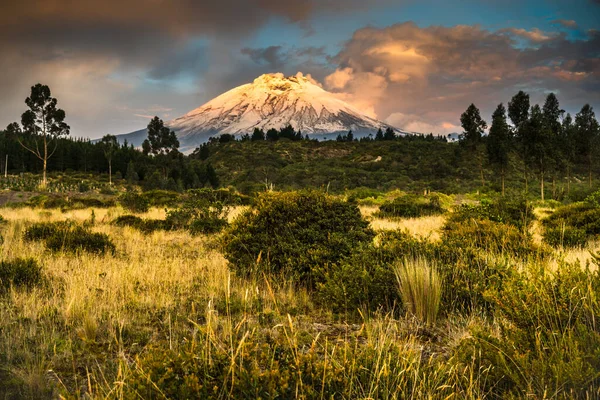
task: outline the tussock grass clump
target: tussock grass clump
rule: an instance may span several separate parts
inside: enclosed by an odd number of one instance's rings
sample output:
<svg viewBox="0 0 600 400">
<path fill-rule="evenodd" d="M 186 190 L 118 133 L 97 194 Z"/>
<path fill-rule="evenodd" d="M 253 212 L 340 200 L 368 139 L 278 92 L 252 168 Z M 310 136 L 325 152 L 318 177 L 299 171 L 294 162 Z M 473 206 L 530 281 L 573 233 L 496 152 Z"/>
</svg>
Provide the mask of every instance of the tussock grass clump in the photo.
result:
<svg viewBox="0 0 600 400">
<path fill-rule="evenodd" d="M 32 258 L 17 258 L 12 260 L 4 260 L 0 261 L 0 293 L 8 290 L 12 286 L 16 288 L 23 288 L 30 289 L 41 284 L 43 277 L 41 266 Z"/>
<path fill-rule="evenodd" d="M 432 263 L 421 257 L 414 259 L 406 259 L 401 262 L 395 264 L 395 273 L 402 299 L 403 305 L 408 312 L 422 322 L 428 325 L 434 325 L 437 319 L 441 301 L 442 287 L 442 281 L 436 269 Z"/>
<path fill-rule="evenodd" d="M 24 240 L 29 241 L 43 241 L 48 249 L 54 251 L 62 251 L 71 252 L 84 251 L 92 253 L 103 254 L 108 252 L 115 253 L 115 246 L 107 234 L 92 232 L 89 228 L 67 221 L 60 221 L 54 222 L 37 223 L 26 228 L 24 235 Z"/>
</svg>

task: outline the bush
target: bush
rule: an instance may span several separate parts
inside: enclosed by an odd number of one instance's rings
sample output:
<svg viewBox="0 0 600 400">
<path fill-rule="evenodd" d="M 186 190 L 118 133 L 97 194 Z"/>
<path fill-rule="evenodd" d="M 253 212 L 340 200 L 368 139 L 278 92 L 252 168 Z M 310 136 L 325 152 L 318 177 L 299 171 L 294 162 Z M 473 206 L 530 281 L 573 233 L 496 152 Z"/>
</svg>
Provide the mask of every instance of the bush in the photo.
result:
<svg viewBox="0 0 600 400">
<path fill-rule="evenodd" d="M 480 204 L 475 205 L 467 204 L 463 204 L 454 212 L 449 217 L 449 222 L 462 222 L 472 220 L 485 220 L 512 225 L 524 231 L 528 229 L 534 219 L 533 208 L 532 204 L 525 199 L 509 200 L 503 199 L 494 202 L 487 200 L 482 200 Z"/>
<path fill-rule="evenodd" d="M 172 207 L 176 205 L 180 202 L 181 196 L 178 192 L 163 190 L 155 189 L 153 190 L 147 191 L 142 194 L 143 198 L 147 200 L 149 206 L 160 207 L 165 207 L 169 206 Z"/>
<path fill-rule="evenodd" d="M 51 223 L 37 223 L 30 226 L 25 230 L 24 239 L 28 241 L 33 241 L 38 240 L 44 242 L 47 248 L 53 251 L 70 251 L 72 252 L 83 251 L 100 254 L 108 252 L 115 253 L 115 247 L 108 235 L 101 233 L 95 233 L 86 228 L 70 222 L 53 222 Z"/>
<path fill-rule="evenodd" d="M 473 219 L 461 222 L 456 222 L 450 221 L 445 224 L 442 231 L 442 240 L 448 247 L 478 249 L 495 254 L 507 254 L 518 257 L 525 257 L 538 254 L 543 256 L 544 250 L 535 244 L 530 234 L 522 231 L 518 229 L 514 226 L 488 220 L 480 220 Z"/>
<path fill-rule="evenodd" d="M 600 273 L 583 268 L 578 264 L 560 264 L 556 272 L 551 273 L 542 265 L 536 264 L 504 280 L 503 284 L 488 292 L 487 297 L 496 309 L 495 321 L 501 327 L 494 334 L 477 326 L 471 329 L 471 337 L 463 342 L 457 349 L 454 359 L 459 361 L 459 369 L 466 365 L 478 365 L 480 369 L 491 371 L 488 379 L 478 381 L 485 386 L 480 389 L 494 398 L 518 398 L 527 397 L 542 398 L 551 392 L 555 398 L 594 398 L 598 390 L 600 367 L 600 335 L 597 324 L 597 317 L 600 313 L 600 304 L 597 300 L 597 295 L 600 291 Z"/>
<path fill-rule="evenodd" d="M 119 202 L 122 207 L 127 210 L 134 213 L 144 213 L 148 211 L 150 206 L 147 198 L 142 195 L 138 194 L 134 192 L 128 192 L 123 194 L 119 198 Z"/>
<path fill-rule="evenodd" d="M 382 308 L 387 311 L 392 309 L 399 299 L 392 263 L 398 256 L 370 243 L 361 246 L 349 257 L 338 263 L 316 270 L 317 280 L 317 298 L 321 304 L 336 313 L 346 313 L 355 314 L 358 309 L 365 308 L 370 311 Z"/>
<path fill-rule="evenodd" d="M 542 221 L 545 228 L 560 228 L 566 226 L 573 228 L 576 228 L 584 232 L 589 239 L 597 235 L 600 235 L 600 207 L 595 207 L 592 203 L 579 202 L 559 208 L 547 218 Z"/>
<path fill-rule="evenodd" d="M 0 261 L 0 292 L 8 290 L 11 285 L 16 288 L 23 288 L 30 289 L 40 284 L 43 278 L 42 269 L 34 259 L 30 258 L 18 258 L 9 261 L 7 260 Z"/>
<path fill-rule="evenodd" d="M 581 229 L 570 226 L 563 225 L 562 227 L 549 227 L 545 229 L 543 236 L 544 242 L 553 247 L 584 247 L 587 243 L 587 236 L 585 231 Z"/>
<path fill-rule="evenodd" d="M 258 198 L 255 207 L 238 217 L 224 237 L 224 253 L 235 271 L 243 275 L 266 272 L 283 273 L 294 281 L 306 283 L 310 286 L 315 285 L 313 273 L 316 268 L 324 268 L 339 262 L 350 254 L 358 246 L 372 241 L 374 234 L 367 221 L 363 219 L 357 206 L 317 191 L 303 191 L 282 193 L 265 193 Z"/>
<path fill-rule="evenodd" d="M 435 194 L 425 197 L 411 194 L 407 194 L 386 202 L 380 206 L 378 215 L 382 217 L 396 217 L 413 218 L 441 214 L 445 212 L 441 205 L 440 197 Z"/>
<path fill-rule="evenodd" d="M 457 245 L 443 241 L 435 242 L 413 237 L 409 233 L 401 231 L 386 231 L 377 237 L 379 256 L 386 260 L 387 270 L 391 271 L 391 281 L 395 281 L 393 265 L 404 259 L 423 259 L 435 264 L 438 273 L 444 285 L 441 295 L 440 311 L 445 314 L 452 311 L 467 312 L 475 309 L 490 312 L 492 307 L 489 302 L 485 299 L 484 294 L 487 290 L 497 287 L 512 271 L 512 267 L 497 257 L 492 257 L 476 248 L 470 247 L 468 243 Z"/>
<path fill-rule="evenodd" d="M 227 216 L 229 208 L 220 201 L 206 198 L 201 191 L 190 191 L 187 195 L 182 207 L 168 212 L 165 221 L 165 225 L 171 229 L 187 229 L 193 234 L 209 234 L 218 232 L 228 225 Z"/>
</svg>

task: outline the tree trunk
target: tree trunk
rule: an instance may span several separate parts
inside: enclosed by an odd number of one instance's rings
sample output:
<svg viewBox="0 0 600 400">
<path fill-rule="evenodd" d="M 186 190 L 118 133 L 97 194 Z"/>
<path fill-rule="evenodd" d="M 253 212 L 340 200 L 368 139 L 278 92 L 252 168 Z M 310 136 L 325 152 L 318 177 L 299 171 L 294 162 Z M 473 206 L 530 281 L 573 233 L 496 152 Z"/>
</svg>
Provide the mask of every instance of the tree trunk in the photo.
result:
<svg viewBox="0 0 600 400">
<path fill-rule="evenodd" d="M 502 196 L 506 195 L 505 194 L 505 172 L 503 167 L 501 171 L 501 176 L 502 192 Z"/>
<path fill-rule="evenodd" d="M 570 195 L 571 177 L 571 169 L 570 164 L 567 168 L 567 195 Z"/>
<path fill-rule="evenodd" d="M 109 162 L 109 185 L 112 185 L 112 163 L 110 159 Z"/>
<path fill-rule="evenodd" d="M 541 200 L 544 201 L 544 172 L 542 168 L 541 175 Z"/>
<path fill-rule="evenodd" d="M 552 197 L 555 201 L 556 199 L 556 180 L 554 174 L 552 177 Z"/>
<path fill-rule="evenodd" d="M 43 167 L 43 174 L 42 187 L 46 189 L 47 181 L 47 177 L 46 173 L 47 169 L 47 157 L 48 159 L 47 152 L 47 139 L 45 133 L 44 136 L 44 148 Z"/>
</svg>

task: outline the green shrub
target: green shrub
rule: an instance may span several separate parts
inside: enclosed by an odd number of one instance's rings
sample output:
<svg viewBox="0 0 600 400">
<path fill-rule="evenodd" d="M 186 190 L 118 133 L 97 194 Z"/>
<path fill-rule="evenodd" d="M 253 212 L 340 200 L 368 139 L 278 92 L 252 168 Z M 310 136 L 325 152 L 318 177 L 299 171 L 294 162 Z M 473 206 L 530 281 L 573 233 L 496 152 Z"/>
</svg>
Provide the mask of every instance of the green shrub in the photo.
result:
<svg viewBox="0 0 600 400">
<path fill-rule="evenodd" d="M 301 191 L 303 192 L 265 193 L 258 198 L 254 207 L 237 218 L 224 237 L 224 253 L 235 271 L 243 275 L 266 272 L 282 273 L 296 282 L 303 282 L 311 286 L 315 285 L 313 271 L 316 267 L 323 268 L 336 263 L 349 255 L 358 245 L 370 242 L 375 236 L 367 221 L 363 219 L 357 206 L 316 191 Z"/>
<path fill-rule="evenodd" d="M 64 251 L 71 252 L 84 251 L 92 253 L 103 254 L 107 252 L 114 253 L 116 248 L 107 234 L 92 232 L 80 226 L 76 226 L 68 230 L 60 231 L 56 232 L 45 240 L 46 247 L 53 251 Z"/>
<path fill-rule="evenodd" d="M 315 272 L 317 276 L 316 295 L 321 304 L 336 313 L 356 314 L 358 309 L 366 309 L 372 311 L 382 308 L 387 311 L 393 309 L 399 300 L 397 287 L 391 262 L 396 259 L 397 255 L 370 243 L 360 246 L 354 251 L 352 255 L 336 264 L 328 265 L 324 268 L 317 268 Z"/>
<path fill-rule="evenodd" d="M 0 261 L 0 292 L 8 290 L 11 285 L 16 288 L 23 288 L 30 289 L 41 284 L 43 278 L 42 269 L 34 259 L 30 258 L 18 258 L 11 260 L 4 260 Z"/>
<path fill-rule="evenodd" d="M 441 214 L 445 212 L 441 205 L 440 197 L 435 194 L 425 197 L 412 194 L 407 194 L 384 203 L 380 206 L 378 215 L 382 217 L 395 217 L 412 218 L 433 215 Z"/>
<path fill-rule="evenodd" d="M 562 227 L 549 227 L 544 230 L 543 238 L 545 243 L 554 247 L 584 247 L 587 243 L 587 236 L 585 231 L 581 229 L 570 226 L 563 225 Z"/>
<path fill-rule="evenodd" d="M 141 195 L 134 192 L 128 192 L 123 194 L 119 198 L 119 202 L 122 207 L 127 210 L 131 212 L 138 213 L 144 213 L 148 211 L 150 206 L 148 199 Z"/>
<path fill-rule="evenodd" d="M 189 191 L 186 196 L 183 204 L 180 208 L 168 211 L 165 221 L 165 225 L 171 229 L 187 229 L 193 234 L 209 234 L 218 232 L 228 225 L 227 216 L 229 209 L 221 202 L 217 200 L 205 197 L 203 191 Z"/>
<path fill-rule="evenodd" d="M 448 246 L 458 248 L 472 248 L 495 254 L 506 254 L 519 257 L 526 257 L 532 255 L 544 255 L 544 249 L 535 244 L 530 234 L 522 231 L 514 226 L 488 220 L 481 220 L 472 219 L 461 222 L 448 221 L 443 227 L 441 240 Z"/>
<path fill-rule="evenodd" d="M 141 231 L 144 233 L 151 233 L 158 230 L 167 230 L 168 226 L 166 224 L 164 220 L 150 219 L 144 219 L 134 215 L 121 215 L 111 222 L 116 225 L 121 227 L 128 226 Z"/>
<path fill-rule="evenodd" d="M 53 251 L 68 251 L 72 252 L 83 251 L 100 254 L 108 252 L 115 253 L 115 247 L 108 235 L 101 233 L 97 233 L 91 232 L 88 228 L 66 221 L 67 222 L 38 223 L 31 225 L 25 230 L 24 239 L 28 241 L 33 241 L 38 240 L 44 242 L 47 248 Z"/>
<path fill-rule="evenodd" d="M 60 221 L 58 222 L 42 222 L 31 225 L 25 229 L 24 236 L 24 240 L 29 241 L 42 241 L 55 234 L 56 232 L 68 230 L 74 224 L 70 221 Z"/>
<path fill-rule="evenodd" d="M 559 208 L 552 214 L 542 221 L 545 228 L 559 228 L 566 226 L 583 230 L 589 239 L 600 234 L 600 207 L 597 207 L 590 203 L 582 202 L 578 203 L 575 203 Z"/>
<path fill-rule="evenodd" d="M 486 297 L 494 305 L 496 312 L 495 323 L 499 324 L 499 329 L 494 333 L 477 326 L 471 329 L 471 336 L 458 347 L 454 359 L 459 361 L 459 368 L 468 365 L 478 365 L 480 369 L 491 371 L 488 379 L 479 381 L 482 391 L 494 398 L 521 398 L 525 397 L 544 398 L 551 392 L 553 398 L 594 398 L 600 385 L 600 334 L 597 323 L 600 307 L 597 296 L 600 291 L 600 272 L 583 268 L 578 264 L 561 264 L 553 274 L 540 264 L 533 264 L 523 271 L 506 278 L 501 285 L 489 291 Z"/>
<path fill-rule="evenodd" d="M 181 194 L 177 192 L 157 189 L 147 191 L 142 194 L 143 198 L 147 200 L 148 204 L 155 207 L 172 207 L 178 204 L 181 198 Z"/>
<path fill-rule="evenodd" d="M 452 213 L 449 218 L 449 222 L 462 222 L 472 220 L 485 220 L 512 225 L 524 231 L 528 229 L 534 219 L 533 208 L 532 204 L 525 199 L 509 200 L 503 199 L 494 202 L 487 200 L 482 200 L 480 204 L 473 205 L 471 204 L 463 204 Z"/>
</svg>

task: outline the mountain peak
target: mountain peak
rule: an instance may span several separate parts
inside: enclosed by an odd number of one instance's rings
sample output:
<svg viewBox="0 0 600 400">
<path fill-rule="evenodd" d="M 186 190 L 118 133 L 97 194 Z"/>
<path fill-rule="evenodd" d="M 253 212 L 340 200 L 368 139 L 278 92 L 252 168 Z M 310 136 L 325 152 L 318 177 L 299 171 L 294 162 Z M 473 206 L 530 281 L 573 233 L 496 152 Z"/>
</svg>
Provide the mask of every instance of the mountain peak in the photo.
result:
<svg viewBox="0 0 600 400">
<path fill-rule="evenodd" d="M 384 129 L 391 126 L 366 115 L 357 108 L 340 99 L 336 94 L 328 92 L 309 75 L 299 72 L 295 75 L 286 77 L 283 73 L 270 73 L 261 75 L 250 83 L 239 86 L 224 93 L 188 113 L 165 124 L 176 132 L 184 152 L 192 151 L 195 147 L 207 141 L 209 137 L 226 133 L 236 135 L 251 133 L 256 128 L 267 130 L 271 128 L 279 129 L 288 125 L 314 137 L 331 138 L 340 133 L 346 133 L 351 129 L 357 137 L 374 133 L 380 128 Z M 143 136 L 143 131 L 137 131 L 135 138 Z M 392 127 L 398 133 L 404 132 Z"/>
<path fill-rule="evenodd" d="M 311 85 L 318 86 L 317 82 L 308 75 L 305 76 L 302 72 L 298 72 L 296 75 L 285 77 L 283 73 L 270 73 L 261 75 L 254 80 L 253 85 L 270 91 L 281 92 L 289 90 L 298 90 L 305 86 Z"/>
</svg>

